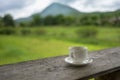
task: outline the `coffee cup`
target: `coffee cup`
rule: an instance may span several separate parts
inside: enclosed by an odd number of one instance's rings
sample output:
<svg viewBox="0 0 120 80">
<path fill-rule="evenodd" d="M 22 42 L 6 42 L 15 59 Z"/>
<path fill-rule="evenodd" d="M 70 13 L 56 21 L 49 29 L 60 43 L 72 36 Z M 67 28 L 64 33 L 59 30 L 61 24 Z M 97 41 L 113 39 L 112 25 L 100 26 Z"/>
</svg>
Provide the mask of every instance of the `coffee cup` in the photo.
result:
<svg viewBox="0 0 120 80">
<path fill-rule="evenodd" d="M 69 52 L 70 50 L 69 57 L 75 62 L 82 62 L 87 59 L 88 59 L 88 48 L 83 46 L 72 46 L 74 47 L 69 47 Z"/>
</svg>

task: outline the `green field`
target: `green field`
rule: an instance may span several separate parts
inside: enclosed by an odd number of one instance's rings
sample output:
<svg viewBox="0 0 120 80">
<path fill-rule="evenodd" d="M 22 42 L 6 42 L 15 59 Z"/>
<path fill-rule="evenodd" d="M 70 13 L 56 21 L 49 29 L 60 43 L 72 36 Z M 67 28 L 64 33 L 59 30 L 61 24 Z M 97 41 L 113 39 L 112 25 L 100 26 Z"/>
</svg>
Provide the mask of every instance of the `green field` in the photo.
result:
<svg viewBox="0 0 120 80">
<path fill-rule="evenodd" d="M 101 28 L 99 26 L 98 31 L 98 33 L 96 38 L 78 38 L 75 32 L 75 31 L 79 29 L 84 28 L 84 27 L 67 27 L 56 26 L 52 27 L 48 26 L 50 27 L 43 27 L 25 28 L 16 28 L 17 33 L 13 35 L 0 35 L 0 65 L 4 64 L 8 64 L 13 63 L 24 61 L 38 59 L 47 57 L 51 57 L 56 56 L 65 55 L 69 53 L 68 51 L 68 47 L 71 46 L 87 46 L 91 52 L 93 50 L 98 50 L 106 48 L 116 47 L 120 45 L 119 41 L 120 39 L 120 34 L 119 36 L 120 28 L 107 28 L 109 27 Z M 18 31 L 24 29 L 30 30 L 32 31 L 31 34 L 27 34 L 23 35 L 19 34 L 21 33 Z M 42 34 L 37 32 L 37 34 L 34 32 L 41 30 L 45 31 L 43 35 L 43 32 Z"/>
</svg>

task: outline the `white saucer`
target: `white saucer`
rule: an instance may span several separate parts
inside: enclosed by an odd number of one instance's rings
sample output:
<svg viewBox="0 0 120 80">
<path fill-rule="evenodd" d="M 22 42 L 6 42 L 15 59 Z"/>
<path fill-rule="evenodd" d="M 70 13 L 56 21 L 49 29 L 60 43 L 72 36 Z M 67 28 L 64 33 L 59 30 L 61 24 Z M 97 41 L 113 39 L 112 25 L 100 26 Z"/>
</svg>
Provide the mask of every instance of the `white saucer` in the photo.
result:
<svg viewBox="0 0 120 80">
<path fill-rule="evenodd" d="M 68 57 L 65 58 L 65 62 L 66 62 L 72 65 L 80 66 L 89 64 L 93 62 L 93 59 L 89 58 L 85 60 L 82 62 L 75 62 L 72 58 Z"/>
</svg>

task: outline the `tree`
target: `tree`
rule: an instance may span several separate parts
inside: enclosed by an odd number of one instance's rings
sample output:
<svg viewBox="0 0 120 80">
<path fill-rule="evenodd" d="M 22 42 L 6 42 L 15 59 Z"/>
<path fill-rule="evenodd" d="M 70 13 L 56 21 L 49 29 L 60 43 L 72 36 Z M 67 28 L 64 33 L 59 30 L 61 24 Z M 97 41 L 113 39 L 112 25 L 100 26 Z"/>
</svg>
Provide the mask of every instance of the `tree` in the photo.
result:
<svg viewBox="0 0 120 80">
<path fill-rule="evenodd" d="M 54 17 L 50 15 L 48 17 L 47 15 L 44 19 L 44 25 L 53 25 L 54 23 Z"/>
<path fill-rule="evenodd" d="M 75 18 L 71 16 L 67 16 L 65 17 L 64 18 L 65 21 L 64 22 L 65 25 L 71 25 L 75 23 Z"/>
<path fill-rule="evenodd" d="M 22 27 L 25 27 L 26 25 L 26 23 L 22 22 L 21 22 L 18 24 Z"/>
<path fill-rule="evenodd" d="M 6 14 L 3 18 L 4 27 L 5 26 L 10 26 L 14 27 L 15 25 L 14 19 L 13 18 L 10 14 Z"/>
<path fill-rule="evenodd" d="M 64 24 L 65 18 L 63 15 L 58 15 L 54 17 L 53 25 L 59 25 Z"/>
<path fill-rule="evenodd" d="M 3 21 L 1 16 L 0 18 L 0 27 L 4 26 L 3 25 Z"/>
<path fill-rule="evenodd" d="M 33 20 L 32 23 L 33 25 L 37 25 L 38 26 L 42 24 L 42 17 L 41 19 L 40 15 L 37 14 L 33 16 Z"/>
<path fill-rule="evenodd" d="M 83 25 L 90 25 L 91 24 L 90 19 L 91 18 L 87 15 L 83 16 L 80 18 L 80 24 Z"/>
<path fill-rule="evenodd" d="M 100 25 L 100 20 L 98 15 L 93 15 L 89 18 L 91 18 L 91 22 L 90 20 L 91 25 Z"/>
</svg>

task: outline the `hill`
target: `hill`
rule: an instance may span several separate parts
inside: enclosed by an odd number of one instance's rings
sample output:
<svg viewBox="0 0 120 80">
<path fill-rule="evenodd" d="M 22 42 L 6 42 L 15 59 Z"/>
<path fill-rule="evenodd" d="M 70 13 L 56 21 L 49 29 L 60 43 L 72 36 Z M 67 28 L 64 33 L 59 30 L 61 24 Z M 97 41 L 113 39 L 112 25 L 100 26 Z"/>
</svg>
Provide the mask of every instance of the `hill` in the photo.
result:
<svg viewBox="0 0 120 80">
<path fill-rule="evenodd" d="M 62 15 L 66 16 L 70 16 L 73 15 L 71 16 L 75 15 L 79 15 L 80 13 L 80 12 L 66 5 L 61 4 L 57 3 L 54 3 L 52 4 L 42 11 L 41 16 L 44 16 L 42 17 L 50 15 L 54 16 L 62 14 Z"/>
<path fill-rule="evenodd" d="M 69 6 L 58 3 L 53 3 L 50 5 L 41 12 L 37 13 L 35 13 L 41 16 L 41 17 L 45 17 L 49 15 L 55 16 L 58 15 L 63 14 L 61 15 L 68 16 L 73 16 L 81 14 L 80 13 L 80 12 L 73 8 L 69 7 Z M 15 20 L 18 22 L 24 21 L 28 21 L 32 20 L 32 16 L 35 15 L 35 14 L 32 15 L 30 17 L 22 18 Z"/>
</svg>

